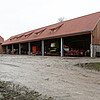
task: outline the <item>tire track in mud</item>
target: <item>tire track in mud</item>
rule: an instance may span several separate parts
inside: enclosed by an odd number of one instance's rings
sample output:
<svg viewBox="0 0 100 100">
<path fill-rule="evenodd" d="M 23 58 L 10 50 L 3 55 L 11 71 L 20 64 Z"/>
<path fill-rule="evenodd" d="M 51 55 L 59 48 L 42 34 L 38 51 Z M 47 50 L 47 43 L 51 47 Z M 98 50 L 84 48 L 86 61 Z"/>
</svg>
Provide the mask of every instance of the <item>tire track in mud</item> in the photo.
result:
<svg viewBox="0 0 100 100">
<path fill-rule="evenodd" d="M 21 67 L 16 65 L 5 63 L 0 63 L 0 64 L 5 65 L 7 65 L 11 67 Z"/>
</svg>

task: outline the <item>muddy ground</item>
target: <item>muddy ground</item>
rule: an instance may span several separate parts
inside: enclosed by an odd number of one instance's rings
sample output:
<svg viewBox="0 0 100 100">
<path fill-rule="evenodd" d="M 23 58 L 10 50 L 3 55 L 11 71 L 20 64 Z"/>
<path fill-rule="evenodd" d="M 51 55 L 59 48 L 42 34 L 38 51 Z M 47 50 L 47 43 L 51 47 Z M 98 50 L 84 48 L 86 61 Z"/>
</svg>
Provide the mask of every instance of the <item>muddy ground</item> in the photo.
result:
<svg viewBox="0 0 100 100">
<path fill-rule="evenodd" d="M 100 62 L 100 58 L 90 59 L 92 58 L 86 58 L 80 57 L 82 58 L 63 57 L 57 57 L 43 56 L 45 57 L 40 56 L 14 55 L 5 55 L 1 56 L 0 54 L 0 80 L 5 81 L 10 81 L 14 83 L 20 84 L 25 86 L 32 90 L 35 90 L 40 93 L 44 95 L 50 96 L 54 98 L 56 100 L 100 100 L 100 72 L 98 72 L 94 70 L 90 70 L 83 68 L 79 68 L 81 67 L 73 66 L 79 63 L 99 62 Z"/>
</svg>

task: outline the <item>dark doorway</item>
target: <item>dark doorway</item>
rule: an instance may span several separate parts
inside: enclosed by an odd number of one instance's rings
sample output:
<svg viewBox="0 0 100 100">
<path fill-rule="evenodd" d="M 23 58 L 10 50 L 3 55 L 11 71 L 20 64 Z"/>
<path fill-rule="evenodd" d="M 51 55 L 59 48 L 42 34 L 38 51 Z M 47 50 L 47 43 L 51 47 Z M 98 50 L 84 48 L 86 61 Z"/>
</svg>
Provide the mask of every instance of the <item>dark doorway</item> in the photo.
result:
<svg viewBox="0 0 100 100">
<path fill-rule="evenodd" d="M 82 35 L 72 36 L 64 38 L 64 55 L 67 56 L 90 56 L 90 50 L 91 38 L 91 34 L 84 34 L 86 35 Z"/>
<path fill-rule="evenodd" d="M 56 38 L 58 39 L 53 39 L 45 40 L 45 55 L 50 56 L 48 55 L 53 56 L 59 56 L 60 54 L 60 38 Z"/>
</svg>

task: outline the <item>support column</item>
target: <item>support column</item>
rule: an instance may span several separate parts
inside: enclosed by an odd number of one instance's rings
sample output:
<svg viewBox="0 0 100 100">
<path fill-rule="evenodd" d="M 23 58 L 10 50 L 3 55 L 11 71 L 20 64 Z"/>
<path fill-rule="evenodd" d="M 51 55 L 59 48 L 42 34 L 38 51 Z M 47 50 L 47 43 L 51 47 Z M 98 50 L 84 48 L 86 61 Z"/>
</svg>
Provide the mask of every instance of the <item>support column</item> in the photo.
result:
<svg viewBox="0 0 100 100">
<path fill-rule="evenodd" d="M 95 50 L 96 46 L 91 44 L 90 47 L 91 58 L 92 57 L 96 57 L 96 51 Z"/>
<path fill-rule="evenodd" d="M 14 49 L 14 45 L 12 43 L 12 51 Z"/>
<path fill-rule="evenodd" d="M 4 49 L 2 45 L 2 47 L 2 55 L 3 57 L 3 53 Z"/>
<path fill-rule="evenodd" d="M 19 44 L 19 55 L 21 55 L 21 44 Z"/>
<path fill-rule="evenodd" d="M 93 57 L 93 46 L 94 45 L 90 44 L 90 56 Z"/>
<path fill-rule="evenodd" d="M 61 57 L 64 56 L 63 44 L 63 38 L 61 36 Z"/>
<path fill-rule="evenodd" d="M 6 47 L 6 54 L 8 54 L 8 44 Z"/>
<path fill-rule="evenodd" d="M 28 50 L 30 56 L 31 53 L 31 43 L 29 41 L 28 46 Z"/>
<path fill-rule="evenodd" d="M 91 32 L 91 57 L 95 57 L 96 56 L 95 53 L 96 55 L 95 48 L 95 38 L 92 30 Z"/>
<path fill-rule="evenodd" d="M 93 57 L 96 57 L 96 53 L 95 49 L 96 47 L 94 43 L 93 48 Z"/>
<path fill-rule="evenodd" d="M 42 56 L 44 56 L 44 40 L 42 40 Z"/>
</svg>

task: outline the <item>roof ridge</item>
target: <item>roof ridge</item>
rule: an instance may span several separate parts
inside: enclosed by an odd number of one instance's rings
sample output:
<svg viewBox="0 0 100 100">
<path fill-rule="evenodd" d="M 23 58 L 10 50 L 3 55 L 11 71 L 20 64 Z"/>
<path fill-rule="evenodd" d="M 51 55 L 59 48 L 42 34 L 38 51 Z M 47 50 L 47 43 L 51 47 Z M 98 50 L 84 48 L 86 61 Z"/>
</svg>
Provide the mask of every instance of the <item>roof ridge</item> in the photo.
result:
<svg viewBox="0 0 100 100">
<path fill-rule="evenodd" d="M 78 17 L 74 18 L 64 21 L 56 23 L 42 27 L 34 29 L 33 28 L 33 32 L 35 30 L 41 29 L 39 28 L 44 28 L 55 25 L 63 23 L 62 24 L 65 22 L 74 20 L 80 18 L 88 16 L 95 14 L 100 13 L 100 10 L 99 12 L 95 12 L 95 13 L 88 14 Z M 31 29 L 31 31 L 32 31 L 32 30 Z M 29 31 L 28 30 L 28 32 L 29 32 Z"/>
<path fill-rule="evenodd" d="M 10 38 L 16 36 L 20 35 L 21 34 L 25 34 L 25 33 L 37 30 L 48 27 L 59 24 L 63 24 L 63 23 L 77 19 L 88 16 L 95 14 L 100 13 L 100 10 L 99 12 L 95 12 L 95 13 L 88 14 L 78 17 L 74 18 L 61 22 L 56 23 L 42 27 L 38 28 L 28 31 L 21 33 L 18 34 L 10 37 Z"/>
<path fill-rule="evenodd" d="M 80 18 L 88 16 L 95 14 L 100 13 L 100 10 L 99 12 L 94 12 L 96 13 L 87 14 L 79 17 L 73 18 L 62 22 L 64 22 L 74 20 Z"/>
<path fill-rule="evenodd" d="M 26 39 L 26 41 L 30 39 L 34 40 L 37 39 L 48 37 L 51 36 L 49 37 L 53 36 L 51 37 L 55 36 L 64 35 L 71 33 L 81 32 L 86 31 L 93 30 L 93 29 L 97 22 L 100 17 L 100 11 L 98 12 L 82 16 L 75 18 L 65 21 L 61 22 L 46 26 L 32 30 L 25 32 L 12 36 L 8 39 L 7 40 L 5 43 L 5 44 L 10 43 L 12 43 L 15 42 L 13 43 L 17 42 L 15 41 L 10 42 L 8 41 L 9 39 L 20 35 L 24 35 L 25 34 L 34 31 L 32 32 L 37 31 L 41 29 L 46 28 L 46 30 L 43 34 L 43 36 L 41 33 L 41 35 L 37 37 L 36 38 L 34 34 L 28 39 Z M 56 32 L 54 33 L 56 34 L 49 34 L 50 32 L 50 27 L 54 27 L 58 25 L 62 25 L 60 24 L 65 24 Z M 20 41 L 16 41 L 18 42 L 22 41 L 23 40 L 18 40 Z"/>
</svg>

